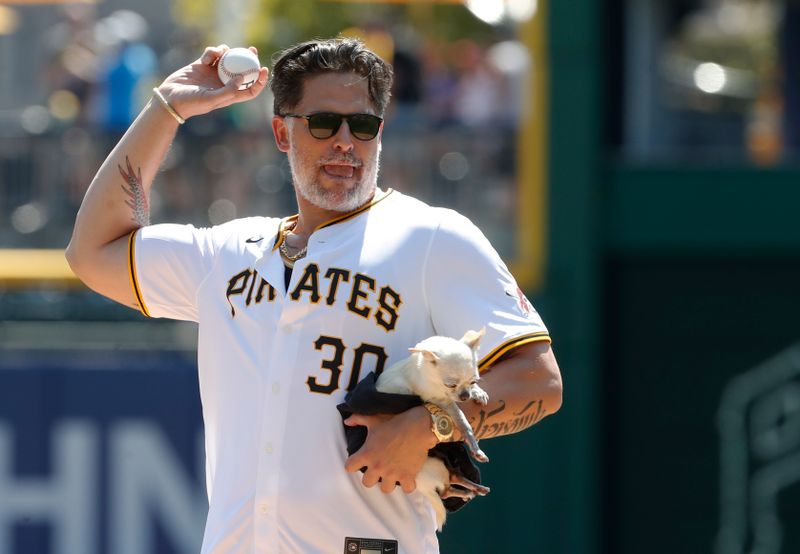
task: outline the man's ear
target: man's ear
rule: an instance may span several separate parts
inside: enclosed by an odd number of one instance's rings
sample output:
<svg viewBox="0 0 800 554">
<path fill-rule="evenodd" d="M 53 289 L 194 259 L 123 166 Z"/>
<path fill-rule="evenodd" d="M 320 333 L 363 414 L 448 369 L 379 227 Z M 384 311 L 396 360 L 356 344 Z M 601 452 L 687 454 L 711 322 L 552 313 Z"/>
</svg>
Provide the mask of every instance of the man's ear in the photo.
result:
<svg viewBox="0 0 800 554">
<path fill-rule="evenodd" d="M 287 120 L 283 117 L 275 115 L 272 119 L 272 128 L 277 148 L 282 152 L 286 153 L 290 150 L 289 131 Z"/>
<path fill-rule="evenodd" d="M 432 351 L 423 349 L 413 348 L 409 348 L 409 351 L 415 353 L 421 353 L 427 362 L 434 364 L 439 360 L 439 356 Z"/>
</svg>

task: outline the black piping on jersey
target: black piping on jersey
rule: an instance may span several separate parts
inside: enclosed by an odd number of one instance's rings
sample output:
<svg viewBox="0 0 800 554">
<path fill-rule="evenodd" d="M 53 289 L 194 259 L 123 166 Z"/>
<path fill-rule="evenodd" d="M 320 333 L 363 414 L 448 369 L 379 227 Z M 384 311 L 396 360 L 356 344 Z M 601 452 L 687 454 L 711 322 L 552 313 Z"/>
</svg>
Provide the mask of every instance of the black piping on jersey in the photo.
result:
<svg viewBox="0 0 800 554">
<path fill-rule="evenodd" d="M 525 344 L 544 341 L 551 342 L 549 334 L 545 330 L 540 332 L 530 333 L 515 337 L 503 343 L 494 349 L 479 362 L 479 372 L 485 371 L 493 364 L 504 355 L 510 351 Z"/>
<path fill-rule="evenodd" d="M 128 264 L 129 274 L 133 291 L 141 312 L 147 317 L 151 317 L 144 302 L 138 282 L 135 263 L 135 236 L 139 229 L 136 229 L 129 234 L 128 245 Z"/>
<path fill-rule="evenodd" d="M 324 228 L 337 224 L 352 218 L 371 208 L 394 192 L 390 187 L 383 195 L 378 198 L 374 198 L 371 202 L 353 211 L 342 215 L 318 225 L 312 232 L 312 233 Z M 273 252 L 279 248 L 284 238 L 283 230 L 289 222 L 296 221 L 299 217 L 299 213 L 289 217 L 281 221 L 272 249 Z"/>
</svg>

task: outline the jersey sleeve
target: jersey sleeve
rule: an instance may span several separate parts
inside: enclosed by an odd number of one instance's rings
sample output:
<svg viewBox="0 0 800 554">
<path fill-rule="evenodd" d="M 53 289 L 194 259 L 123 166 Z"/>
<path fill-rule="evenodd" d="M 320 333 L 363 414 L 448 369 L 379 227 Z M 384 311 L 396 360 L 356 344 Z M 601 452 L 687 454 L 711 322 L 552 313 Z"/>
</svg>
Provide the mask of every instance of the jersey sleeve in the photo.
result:
<svg viewBox="0 0 800 554">
<path fill-rule="evenodd" d="M 129 240 L 129 270 L 132 287 L 142 312 L 145 316 L 193 321 L 198 321 L 197 293 L 201 284 L 212 268 L 215 256 L 214 236 L 211 229 L 198 229 L 190 225 L 159 224 L 145 227 L 131 233 Z"/>
<path fill-rule="evenodd" d="M 478 330 L 485 326 L 486 332 L 479 349 L 480 369 L 484 370 L 513 348 L 535 341 L 550 341 L 549 333 L 540 316 L 528 300 L 503 261 L 480 230 L 467 218 L 450 210 L 444 210 L 444 215 L 432 238 L 425 271 L 426 297 L 434 328 L 437 334 L 459 338 L 468 330 Z"/>
</svg>

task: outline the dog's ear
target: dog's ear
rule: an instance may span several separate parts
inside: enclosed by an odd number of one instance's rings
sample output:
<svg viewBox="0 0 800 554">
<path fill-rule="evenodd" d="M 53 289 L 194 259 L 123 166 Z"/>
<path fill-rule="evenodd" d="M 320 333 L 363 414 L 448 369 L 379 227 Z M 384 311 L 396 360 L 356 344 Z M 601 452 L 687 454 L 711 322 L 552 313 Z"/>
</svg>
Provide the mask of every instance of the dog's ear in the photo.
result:
<svg viewBox="0 0 800 554">
<path fill-rule="evenodd" d="M 477 350 L 480 341 L 485 334 L 485 327 L 483 327 L 478 331 L 468 330 L 460 340 L 468 346 L 473 350 Z"/>
<path fill-rule="evenodd" d="M 428 350 L 416 348 L 409 348 L 409 351 L 413 353 L 421 353 L 426 360 L 430 363 L 436 364 L 439 359 L 439 357 L 435 352 Z"/>
</svg>

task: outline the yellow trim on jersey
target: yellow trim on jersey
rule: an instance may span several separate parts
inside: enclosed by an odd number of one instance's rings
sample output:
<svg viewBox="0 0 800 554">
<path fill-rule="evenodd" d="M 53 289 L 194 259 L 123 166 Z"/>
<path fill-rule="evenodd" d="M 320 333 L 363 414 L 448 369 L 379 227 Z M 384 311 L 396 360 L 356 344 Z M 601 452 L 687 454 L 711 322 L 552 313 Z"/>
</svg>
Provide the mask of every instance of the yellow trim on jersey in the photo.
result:
<svg viewBox="0 0 800 554">
<path fill-rule="evenodd" d="M 138 282 L 135 263 L 135 236 L 138 231 L 138 229 L 130 233 L 128 241 L 128 266 L 132 289 L 139 306 L 140 311 L 147 317 L 151 317 L 143 299 Z"/>
<path fill-rule="evenodd" d="M 375 196 L 371 202 L 351 212 L 342 215 L 317 226 L 314 231 L 340 223 L 357 215 L 371 208 L 389 196 L 393 192 L 393 189 L 386 189 L 388 190 L 379 197 Z"/>
<path fill-rule="evenodd" d="M 346 213 L 333 219 L 327 221 L 317 226 L 312 233 L 324 228 L 344 221 L 354 217 L 371 208 L 379 202 L 383 200 L 393 192 L 393 189 L 387 189 L 387 191 L 380 196 L 375 196 L 371 202 L 351 212 Z M 272 250 L 274 252 L 279 248 L 285 237 L 283 231 L 290 222 L 297 221 L 299 214 L 296 214 L 283 219 L 280 223 Z"/>
<path fill-rule="evenodd" d="M 497 347 L 481 360 L 479 364 L 479 371 L 482 372 L 486 370 L 505 354 L 512 350 L 525 344 L 544 341 L 551 342 L 551 338 L 547 332 L 544 331 L 536 333 L 528 334 L 513 338 Z"/>
<path fill-rule="evenodd" d="M 275 239 L 274 244 L 272 250 L 274 252 L 279 248 L 285 237 L 284 233 L 283 231 L 290 222 L 294 221 L 296 222 L 299 217 L 299 214 L 295 214 L 295 215 L 284 218 L 280 223 Z"/>
</svg>

